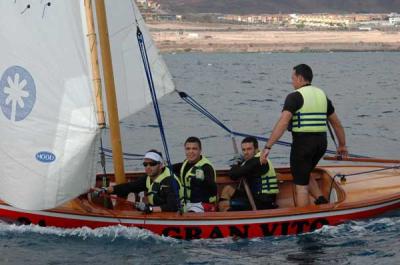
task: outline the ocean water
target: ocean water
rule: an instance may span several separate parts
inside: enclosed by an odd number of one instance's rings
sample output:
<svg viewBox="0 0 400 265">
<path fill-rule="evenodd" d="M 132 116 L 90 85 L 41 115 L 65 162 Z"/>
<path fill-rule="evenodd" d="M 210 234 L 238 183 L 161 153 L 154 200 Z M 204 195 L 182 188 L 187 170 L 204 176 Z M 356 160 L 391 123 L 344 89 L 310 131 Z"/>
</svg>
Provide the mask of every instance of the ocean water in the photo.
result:
<svg viewBox="0 0 400 265">
<path fill-rule="evenodd" d="M 358 53 L 272 53 L 228 54 L 173 54 L 164 56 L 172 74 L 178 90 L 184 91 L 191 96 L 225 125 L 232 130 L 265 137 L 269 135 L 280 114 L 286 95 L 293 91 L 290 77 L 293 66 L 303 62 L 309 64 L 314 72 L 313 84 L 324 89 L 333 103 L 347 133 L 347 143 L 350 153 L 378 157 L 399 157 L 400 135 L 400 68 L 399 63 L 400 53 L 390 52 L 362 52 Z M 188 136 L 195 135 L 202 139 L 204 153 L 219 167 L 227 167 L 233 154 L 232 142 L 227 132 L 216 125 L 179 98 L 175 92 L 164 97 L 160 102 L 160 107 L 163 117 L 165 130 L 172 160 L 177 161 L 183 159 L 183 143 Z M 122 131 L 126 147 L 123 151 L 142 154 L 152 148 L 163 149 L 152 107 L 149 107 L 124 121 Z M 288 165 L 288 147 L 275 146 L 271 155 L 275 165 Z M 141 169 L 140 163 L 127 162 L 126 166 L 131 170 Z M 291 135 L 287 132 L 281 140 L 291 142 Z M 334 144 L 330 140 L 329 149 L 335 150 Z"/>
<path fill-rule="evenodd" d="M 314 85 L 322 87 L 333 102 L 345 128 L 350 152 L 355 154 L 391 158 L 400 158 L 400 65 L 400 52 L 361 52 L 357 53 L 262 53 L 240 54 L 197 54 L 193 53 L 169 54 L 164 56 L 178 89 L 189 94 L 228 127 L 236 131 L 263 136 L 268 136 L 280 113 L 285 96 L 292 91 L 290 77 L 292 66 L 301 63 L 308 63 L 314 70 Z M 65 229 L 10 225 L 0 223 L 0 264 L 202 264 L 400 264 L 400 210 L 376 218 L 351 222 L 335 227 L 325 227 L 315 232 L 301 235 L 240 240 L 227 239 L 183 241 L 158 236 L 146 231 L 133 228 L 113 227 L 98 229 Z M 195 135 L 202 139 L 204 152 L 218 168 L 226 168 L 233 155 L 232 143 L 229 134 L 197 112 L 179 98 L 175 92 L 160 99 L 160 106 L 172 162 L 183 160 L 183 142 L 188 136 Z M 123 121 L 122 128 L 124 151 L 141 154 L 152 148 L 162 149 L 159 133 L 151 106 Z M 275 165 L 285 167 L 288 163 L 289 148 L 275 145 L 270 157 Z M 125 166 L 130 170 L 141 170 L 140 161 L 126 161 Z M 290 134 L 285 134 L 282 140 L 290 142 Z M 104 136 L 105 145 L 109 147 L 107 131 Z M 335 149 L 331 140 L 328 148 Z M 112 168 L 108 159 L 108 171 Z"/>
</svg>

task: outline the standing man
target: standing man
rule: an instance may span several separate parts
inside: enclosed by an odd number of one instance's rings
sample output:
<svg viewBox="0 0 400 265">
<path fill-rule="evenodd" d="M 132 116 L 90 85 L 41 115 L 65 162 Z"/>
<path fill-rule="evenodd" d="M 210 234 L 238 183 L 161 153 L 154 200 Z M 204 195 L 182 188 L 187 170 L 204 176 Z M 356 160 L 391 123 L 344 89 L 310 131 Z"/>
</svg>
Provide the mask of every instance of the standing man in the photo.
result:
<svg viewBox="0 0 400 265">
<path fill-rule="evenodd" d="M 247 181 L 257 210 L 274 209 L 278 207 L 276 203 L 276 196 L 279 191 L 277 177 L 272 163 L 267 159 L 268 163 L 264 164 L 260 164 L 260 155 L 261 153 L 258 148 L 258 140 L 254 137 L 250 136 L 243 139 L 241 143 L 241 147 L 243 156 L 243 160 L 232 166 L 228 174 L 233 180 L 237 180 L 243 178 Z M 227 210 L 231 211 L 240 210 L 252 210 L 248 196 L 243 188 L 234 189 L 232 186 L 228 185 L 224 187 L 221 193 L 220 204 L 220 210 L 224 211 Z"/>
<path fill-rule="evenodd" d="M 196 212 L 215 211 L 216 209 L 217 188 L 216 179 L 216 173 L 214 168 L 210 161 L 206 157 L 202 155 L 202 147 L 200 139 L 194 136 L 187 138 L 184 145 L 186 158 L 182 163 L 174 164 L 173 168 L 174 172 L 179 172 L 179 177 L 182 184 L 183 185 L 185 205 L 188 212 Z"/>
<path fill-rule="evenodd" d="M 278 141 L 287 128 L 292 132 L 293 139 L 290 156 L 290 163 L 293 180 L 296 185 L 296 202 L 297 206 L 305 206 L 309 204 L 309 191 L 316 199 L 314 204 L 328 203 L 327 199 L 323 196 L 315 179 L 310 178 L 310 174 L 325 153 L 327 148 L 327 121 L 332 125 L 339 144 L 337 148 L 337 154 L 340 156 L 348 156 L 348 151 L 346 145 L 345 133 L 340 121 L 331 102 L 322 90 L 316 87 L 311 85 L 313 77 L 312 69 L 307 64 L 301 64 L 294 67 L 291 78 L 293 87 L 296 91 L 287 96 L 285 102 L 280 118 L 275 125 L 270 137 L 264 148 L 262 155 L 260 159 L 261 163 L 267 163 L 267 158 L 274 143 Z"/>
<path fill-rule="evenodd" d="M 136 193 L 144 191 L 146 192 L 148 203 L 140 202 L 136 203 L 136 209 L 146 213 L 157 212 L 173 212 L 178 210 L 178 197 L 182 200 L 182 190 L 180 182 L 174 174 L 176 187 L 175 188 L 172 184 L 171 174 L 169 169 L 164 165 L 161 153 L 153 149 L 146 152 L 143 162 L 146 175 L 141 177 L 134 181 L 117 185 L 102 189 L 103 192 L 111 194 L 117 194 L 118 196 L 125 197 L 131 192 Z M 179 195 L 177 195 L 175 189 L 177 186 L 179 190 Z"/>
</svg>

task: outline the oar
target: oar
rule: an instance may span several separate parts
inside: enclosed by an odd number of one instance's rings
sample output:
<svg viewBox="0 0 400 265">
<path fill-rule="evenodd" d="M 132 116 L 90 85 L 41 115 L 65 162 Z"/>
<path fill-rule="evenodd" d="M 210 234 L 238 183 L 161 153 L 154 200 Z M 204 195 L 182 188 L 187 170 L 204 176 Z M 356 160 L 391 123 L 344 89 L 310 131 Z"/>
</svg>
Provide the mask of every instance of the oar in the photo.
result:
<svg viewBox="0 0 400 265">
<path fill-rule="evenodd" d="M 245 191 L 248 198 L 250 204 L 252 208 L 252 210 L 257 210 L 256 205 L 254 201 L 254 199 L 248 184 L 246 179 L 244 178 L 246 177 L 242 177 L 242 182 L 244 186 Z M 239 155 L 239 152 L 237 146 L 236 140 L 234 135 L 232 134 L 231 133 L 231 137 L 234 151 L 236 155 Z"/>
<path fill-rule="evenodd" d="M 330 156 L 326 156 L 325 155 L 324 160 L 339 161 L 361 162 L 380 163 L 386 163 L 399 164 L 400 162 L 400 160 L 391 159 L 373 158 L 374 157 L 368 158 L 364 158 L 346 157 Z"/>
</svg>

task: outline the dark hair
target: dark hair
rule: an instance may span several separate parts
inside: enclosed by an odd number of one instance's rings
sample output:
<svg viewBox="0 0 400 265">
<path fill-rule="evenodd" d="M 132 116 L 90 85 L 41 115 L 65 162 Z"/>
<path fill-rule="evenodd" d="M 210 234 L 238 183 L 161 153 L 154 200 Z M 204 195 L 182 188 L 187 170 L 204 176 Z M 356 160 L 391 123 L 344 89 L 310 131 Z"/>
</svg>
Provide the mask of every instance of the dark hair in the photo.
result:
<svg viewBox="0 0 400 265">
<path fill-rule="evenodd" d="M 241 143 L 243 144 L 244 143 L 253 143 L 253 147 L 254 145 L 255 149 L 258 149 L 258 142 L 256 138 L 252 136 L 247 136 L 249 137 L 245 137 L 242 141 Z"/>
<path fill-rule="evenodd" d="M 196 143 L 198 144 L 200 149 L 202 149 L 202 147 L 201 142 L 199 138 L 194 136 L 190 136 L 192 137 L 188 137 L 185 142 L 184 145 L 186 145 L 188 143 Z"/>
<path fill-rule="evenodd" d="M 151 149 L 149 150 L 145 153 L 149 152 L 158 153 L 156 154 L 160 155 L 161 159 L 163 157 L 162 154 L 162 153 L 155 149 Z"/>
<path fill-rule="evenodd" d="M 305 64 L 300 64 L 296 66 L 292 69 L 294 70 L 296 75 L 300 75 L 305 79 L 303 80 L 310 82 L 311 84 L 313 77 L 313 73 L 311 67 Z"/>
</svg>

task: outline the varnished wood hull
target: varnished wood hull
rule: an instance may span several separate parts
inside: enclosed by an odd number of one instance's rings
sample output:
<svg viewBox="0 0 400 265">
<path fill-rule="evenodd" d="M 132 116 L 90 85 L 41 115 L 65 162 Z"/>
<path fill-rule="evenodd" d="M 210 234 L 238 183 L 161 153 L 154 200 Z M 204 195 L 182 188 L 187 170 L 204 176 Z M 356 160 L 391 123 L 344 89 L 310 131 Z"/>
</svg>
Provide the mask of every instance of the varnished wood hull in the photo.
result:
<svg viewBox="0 0 400 265">
<path fill-rule="evenodd" d="M 248 238 L 285 235 L 309 232 L 326 225 L 337 225 L 349 220 L 373 217 L 390 210 L 400 208 L 400 171 L 395 169 L 349 177 L 346 183 L 341 183 L 338 178 L 334 183 L 336 202 L 322 205 L 310 205 L 306 207 L 294 207 L 293 192 L 289 169 L 278 169 L 281 191 L 278 197 L 279 209 L 269 210 L 230 212 L 194 213 L 160 213 L 144 214 L 134 210 L 129 203 L 118 200 L 113 210 L 108 209 L 87 199 L 87 196 L 81 196 L 55 209 L 47 211 L 33 211 L 19 210 L 4 203 L 0 203 L 0 218 L 6 221 L 25 224 L 29 223 L 66 228 L 73 228 L 86 226 L 93 228 L 117 225 L 144 228 L 160 235 L 183 239 L 234 237 Z M 383 168 L 379 166 L 325 166 L 317 169 L 313 174 L 318 179 L 323 192 L 328 195 L 331 182 L 331 177 L 338 173 L 347 174 Z M 227 184 L 232 184 L 229 178 L 223 176 L 225 172 L 219 171 L 218 183 L 220 187 Z"/>
</svg>

